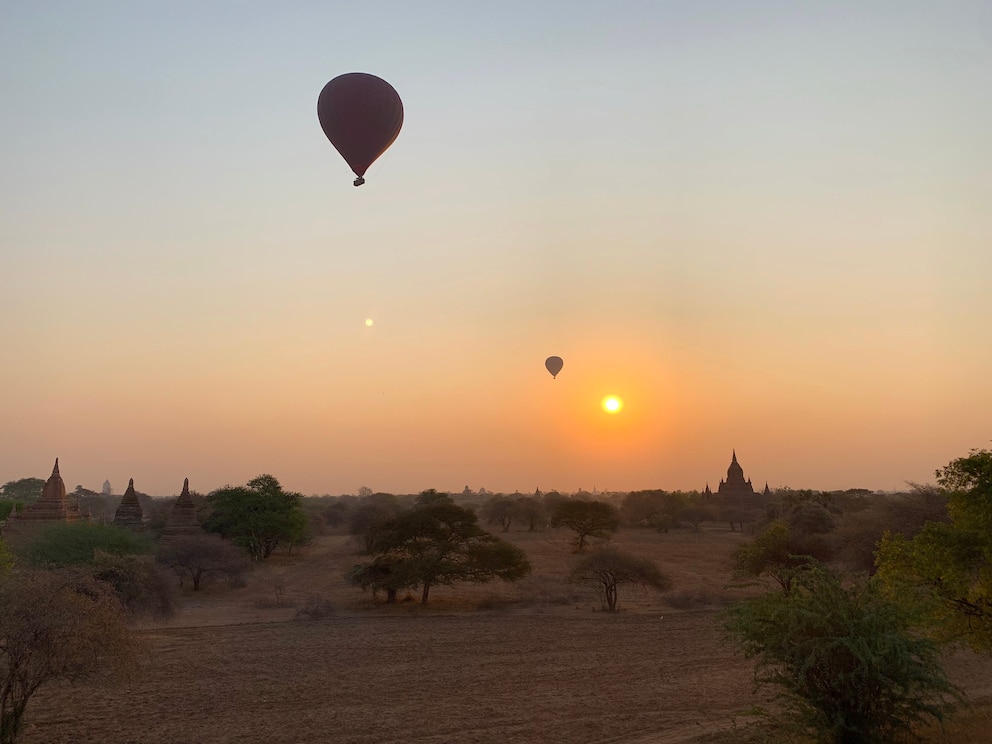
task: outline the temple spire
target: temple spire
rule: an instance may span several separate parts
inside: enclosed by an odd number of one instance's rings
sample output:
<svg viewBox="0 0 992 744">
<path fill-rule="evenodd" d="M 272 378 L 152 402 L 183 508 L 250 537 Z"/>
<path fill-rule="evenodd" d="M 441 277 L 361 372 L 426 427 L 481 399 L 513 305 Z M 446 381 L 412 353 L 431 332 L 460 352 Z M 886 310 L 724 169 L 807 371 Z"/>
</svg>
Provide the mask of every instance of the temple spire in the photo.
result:
<svg viewBox="0 0 992 744">
<path fill-rule="evenodd" d="M 52 473 L 52 477 L 55 477 L 60 476 L 59 470 L 59 466 L 58 457 L 56 457 L 54 467 Z"/>
</svg>

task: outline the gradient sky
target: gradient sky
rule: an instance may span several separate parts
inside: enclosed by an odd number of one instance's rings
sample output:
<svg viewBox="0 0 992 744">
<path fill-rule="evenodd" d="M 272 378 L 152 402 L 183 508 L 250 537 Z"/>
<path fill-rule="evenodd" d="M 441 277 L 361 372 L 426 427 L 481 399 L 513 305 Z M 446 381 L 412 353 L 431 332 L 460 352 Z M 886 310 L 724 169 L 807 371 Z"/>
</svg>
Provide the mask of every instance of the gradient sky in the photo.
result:
<svg viewBox="0 0 992 744">
<path fill-rule="evenodd" d="M 199 492 L 269 473 L 304 494 L 478 488 L 507 491 L 716 487 L 735 447 L 746 474 L 760 486 L 901 489 L 992 438 L 992 5 L 981 1 L 663 2 L 188 2 L 0 2 L 0 481 L 47 475 L 57 455 L 67 487 L 134 484 L 147 494 L 175 494 L 186 476 Z M 316 96 L 330 78 L 354 70 L 390 80 L 405 102 L 405 128 L 361 188 L 317 125 Z M 609 417 L 598 404 L 610 392 L 626 400 L 623 412 Z M 542 367 L 551 353 L 566 360 L 556 381 Z"/>
</svg>

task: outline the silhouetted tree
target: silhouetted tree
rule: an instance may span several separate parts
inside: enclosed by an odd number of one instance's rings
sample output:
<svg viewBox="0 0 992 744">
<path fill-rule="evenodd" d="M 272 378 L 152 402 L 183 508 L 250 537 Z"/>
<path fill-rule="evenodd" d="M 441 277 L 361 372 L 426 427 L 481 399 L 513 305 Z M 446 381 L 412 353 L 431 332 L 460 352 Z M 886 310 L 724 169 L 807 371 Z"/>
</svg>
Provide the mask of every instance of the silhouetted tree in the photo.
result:
<svg viewBox="0 0 992 744">
<path fill-rule="evenodd" d="M 492 497 L 482 504 L 481 515 L 487 525 L 500 525 L 502 533 L 508 532 L 512 523 L 514 516 L 514 508 L 515 500 L 507 495 L 499 494 Z"/>
<path fill-rule="evenodd" d="M 563 526 L 575 532 L 574 544 L 577 552 L 582 552 L 589 537 L 608 540 L 619 528 L 619 512 L 614 506 L 600 501 L 570 500 L 559 503 L 552 516 L 551 527 Z"/>
<path fill-rule="evenodd" d="M 661 591 L 671 588 L 671 579 L 662 573 L 653 562 L 628 553 L 622 552 L 611 546 L 606 546 L 585 557 L 575 566 L 570 575 L 570 581 L 594 587 L 601 598 L 603 609 L 615 613 L 618 609 L 618 590 L 621 585 L 636 585 L 648 587 Z"/>
<path fill-rule="evenodd" d="M 483 583 L 497 579 L 514 581 L 530 573 L 530 565 L 522 550 L 491 535 L 478 527 L 476 515 L 469 509 L 456 505 L 449 496 L 431 490 L 421 493 L 413 508 L 392 518 L 378 530 L 372 544 L 373 562 L 356 566 L 352 573 L 353 581 L 362 587 L 391 589 L 413 586 L 421 586 L 421 603 L 427 604 L 431 586 L 470 582 Z"/>
<path fill-rule="evenodd" d="M 193 591 L 199 590 L 204 577 L 219 576 L 230 582 L 237 581 L 248 568 L 242 551 L 218 536 L 205 534 L 198 535 L 178 536 L 159 545 L 156 556 L 157 561 L 172 570 L 179 578 L 181 587 L 185 578 L 191 579 Z"/>
</svg>

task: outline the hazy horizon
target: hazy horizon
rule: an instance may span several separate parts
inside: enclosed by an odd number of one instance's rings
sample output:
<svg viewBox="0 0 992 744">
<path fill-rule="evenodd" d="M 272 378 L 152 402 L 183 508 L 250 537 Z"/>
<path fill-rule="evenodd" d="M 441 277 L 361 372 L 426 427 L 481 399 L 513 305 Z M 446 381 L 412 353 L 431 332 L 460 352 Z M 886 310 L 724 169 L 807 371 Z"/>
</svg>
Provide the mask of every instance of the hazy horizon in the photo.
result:
<svg viewBox="0 0 992 744">
<path fill-rule="evenodd" d="M 700 489 L 724 477 L 733 448 L 756 487 L 898 490 L 992 440 L 992 145 L 992 6 L 980 2 L 791 4 L 780 2 L 512 2 L 476 8 L 450 2 L 361 5 L 95 2 L 9 4 L 0 13 L 0 406 L 0 482 L 49 474 L 57 456 L 68 488 L 127 482 L 150 494 L 176 494 L 185 478 L 202 493 L 267 472 L 301 493 L 459 491 Z M 405 103 L 404 128 L 360 188 L 317 124 L 316 97 L 327 80 L 354 70 L 388 79 Z M 610 393 L 624 399 L 623 411 L 608 415 L 599 402 Z M 543 367 L 551 354 L 565 361 L 556 380 Z"/>
</svg>

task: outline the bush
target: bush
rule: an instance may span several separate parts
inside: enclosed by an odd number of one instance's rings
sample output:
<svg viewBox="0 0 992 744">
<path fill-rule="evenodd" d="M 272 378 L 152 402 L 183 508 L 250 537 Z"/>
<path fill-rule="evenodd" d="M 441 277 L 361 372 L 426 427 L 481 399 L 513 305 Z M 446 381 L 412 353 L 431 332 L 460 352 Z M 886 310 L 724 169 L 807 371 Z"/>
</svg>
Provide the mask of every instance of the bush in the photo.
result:
<svg viewBox="0 0 992 744">
<path fill-rule="evenodd" d="M 146 554 L 152 552 L 152 544 L 149 538 L 119 527 L 85 522 L 71 522 L 50 526 L 24 548 L 25 557 L 30 564 L 43 567 L 80 565 L 93 563 L 96 552 L 118 555 Z"/>
<path fill-rule="evenodd" d="M 294 619 L 299 620 L 322 620 L 334 615 L 334 610 L 330 601 L 319 595 L 309 595 L 303 606 L 299 608 L 295 614 Z"/>
<path fill-rule="evenodd" d="M 914 636 L 910 629 L 913 616 L 885 599 L 875 583 L 863 580 L 845 587 L 837 577 L 818 567 L 811 567 L 794 577 L 790 593 L 777 592 L 746 600 L 726 611 L 726 626 L 731 635 L 741 642 L 746 656 L 757 658 L 756 678 L 759 684 L 772 684 L 783 688 L 789 717 L 799 722 L 814 741 L 842 744 L 880 744 L 903 740 L 930 718 L 941 722 L 960 692 L 949 683 L 940 665 L 938 647 L 931 640 Z"/>
<path fill-rule="evenodd" d="M 110 585 L 122 603 L 129 616 L 151 616 L 161 618 L 171 617 L 176 611 L 176 594 L 172 582 L 150 555 L 115 555 L 98 551 L 94 559 L 92 573 L 95 578 Z"/>
</svg>

